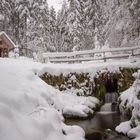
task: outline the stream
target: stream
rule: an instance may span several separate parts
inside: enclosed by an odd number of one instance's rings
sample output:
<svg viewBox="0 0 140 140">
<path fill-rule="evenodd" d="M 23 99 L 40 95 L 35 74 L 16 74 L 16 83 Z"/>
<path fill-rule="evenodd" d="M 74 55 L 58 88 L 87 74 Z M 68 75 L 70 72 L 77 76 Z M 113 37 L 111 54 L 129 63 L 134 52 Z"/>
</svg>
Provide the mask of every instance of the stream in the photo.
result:
<svg viewBox="0 0 140 140">
<path fill-rule="evenodd" d="M 76 120 L 66 119 L 66 124 L 71 125 L 77 125 L 83 128 L 85 132 L 87 140 L 130 140 L 129 138 L 123 135 L 119 134 L 116 132 L 115 131 L 115 127 L 121 123 L 122 122 L 127 121 L 131 118 L 130 117 L 121 115 L 116 108 L 116 110 L 112 110 L 112 103 L 106 102 L 101 108 L 99 112 L 96 112 L 95 116 L 93 118 L 86 120 Z"/>
<path fill-rule="evenodd" d="M 107 113 L 97 112 L 93 118 L 86 120 L 72 120 L 68 119 L 66 120 L 66 124 L 73 125 L 77 125 L 81 127 L 85 130 L 86 135 L 86 139 L 89 140 L 131 140 L 128 137 L 121 135 L 118 134 L 114 131 L 116 126 L 120 124 L 120 122 L 126 121 L 130 119 L 126 116 L 123 116 L 118 113 Z"/>
</svg>

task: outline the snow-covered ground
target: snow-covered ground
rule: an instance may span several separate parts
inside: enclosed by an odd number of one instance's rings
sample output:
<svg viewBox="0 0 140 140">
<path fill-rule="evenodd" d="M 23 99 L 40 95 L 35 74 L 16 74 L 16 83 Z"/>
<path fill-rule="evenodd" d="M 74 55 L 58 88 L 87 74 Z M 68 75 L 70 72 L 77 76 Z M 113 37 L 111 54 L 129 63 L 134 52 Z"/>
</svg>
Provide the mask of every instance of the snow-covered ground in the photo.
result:
<svg viewBox="0 0 140 140">
<path fill-rule="evenodd" d="M 63 94 L 59 91 L 48 85 L 38 77 L 43 73 L 48 72 L 55 75 L 61 73 L 65 74 L 71 72 L 89 72 L 93 73 L 104 68 L 107 68 L 113 71 L 118 69 L 118 67 L 123 66 L 130 67 L 134 67 L 139 65 L 139 61 L 133 63 L 128 60 L 127 64 L 126 61 L 120 62 L 95 63 L 77 64 L 48 64 L 44 64 L 38 63 L 28 59 L 23 58 L 17 59 L 0 58 L 0 139 L 5 140 L 16 140 L 14 139 L 23 140 L 59 140 L 84 140 L 84 131 L 77 126 L 68 126 L 63 123 L 64 118 L 62 114 L 78 116 L 83 117 L 87 117 L 89 113 L 93 113 L 92 107 L 93 109 L 99 101 L 93 97 L 82 97 L 67 93 Z"/>
<path fill-rule="evenodd" d="M 14 139 L 22 140 L 78 140 L 84 140 L 84 131 L 77 126 L 68 126 L 63 123 L 63 118 L 62 114 L 78 116 L 87 117 L 89 113 L 93 113 L 92 109 L 98 102 L 97 98 L 91 97 L 79 97 L 75 95 L 71 94 L 63 94 L 59 91 L 48 85 L 43 81 L 39 78 L 38 73 L 43 69 L 45 65 L 33 61 L 28 59 L 16 59 L 0 58 L 0 140 L 16 140 Z"/>
<path fill-rule="evenodd" d="M 118 131 L 120 133 L 126 134 L 131 138 L 135 138 L 135 140 L 140 140 L 140 69 L 138 72 L 134 74 L 134 76 L 136 79 L 132 86 L 127 90 L 121 94 L 120 98 L 121 102 L 120 105 L 120 109 L 122 113 L 128 110 L 131 110 L 132 112 L 132 116 L 130 120 L 131 121 L 124 122 L 120 124 L 120 125 L 116 127 L 116 131 Z"/>
</svg>

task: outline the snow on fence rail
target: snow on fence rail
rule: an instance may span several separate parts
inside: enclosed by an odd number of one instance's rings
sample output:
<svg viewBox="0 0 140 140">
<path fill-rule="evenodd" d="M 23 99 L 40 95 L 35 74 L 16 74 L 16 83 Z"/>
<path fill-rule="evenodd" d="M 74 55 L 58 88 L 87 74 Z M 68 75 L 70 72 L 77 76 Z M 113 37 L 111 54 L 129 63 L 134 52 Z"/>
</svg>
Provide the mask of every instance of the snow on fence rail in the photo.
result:
<svg viewBox="0 0 140 140">
<path fill-rule="evenodd" d="M 44 63 L 49 62 L 47 61 L 59 63 L 64 62 L 77 62 L 86 61 L 103 60 L 104 62 L 108 59 L 123 58 L 128 58 L 130 56 L 140 56 L 140 46 L 136 47 L 132 47 L 118 48 L 103 49 L 99 50 L 96 49 L 83 51 L 69 52 L 51 52 L 43 53 L 43 57 Z"/>
</svg>

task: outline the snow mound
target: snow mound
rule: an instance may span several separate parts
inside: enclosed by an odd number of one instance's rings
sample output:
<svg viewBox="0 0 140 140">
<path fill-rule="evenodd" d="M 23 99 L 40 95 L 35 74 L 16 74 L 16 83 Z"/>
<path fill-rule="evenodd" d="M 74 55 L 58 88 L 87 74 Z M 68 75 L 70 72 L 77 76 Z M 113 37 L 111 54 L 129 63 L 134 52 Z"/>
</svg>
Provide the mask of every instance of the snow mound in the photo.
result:
<svg viewBox="0 0 140 140">
<path fill-rule="evenodd" d="M 130 127 L 131 122 L 129 121 L 125 121 L 127 122 L 123 122 L 118 126 L 116 127 L 116 131 L 120 133 L 127 134 L 127 132 L 131 130 L 131 125 Z"/>
<path fill-rule="evenodd" d="M 89 112 L 92 112 L 91 108 L 95 106 L 98 102 L 97 98 L 84 97 L 79 97 L 75 95 L 63 94 L 59 91 L 48 85 L 43 81 L 39 78 L 38 73 L 44 68 L 44 64 L 34 62 L 28 59 L 12 59 L 0 58 L 0 118 L 0 139 L 5 140 L 16 140 L 14 139 L 23 140 L 55 140 L 53 139 L 62 140 L 84 140 L 84 131 L 80 127 L 76 126 L 68 126 L 63 123 L 63 114 L 75 115 L 83 117 L 87 116 Z"/>
</svg>

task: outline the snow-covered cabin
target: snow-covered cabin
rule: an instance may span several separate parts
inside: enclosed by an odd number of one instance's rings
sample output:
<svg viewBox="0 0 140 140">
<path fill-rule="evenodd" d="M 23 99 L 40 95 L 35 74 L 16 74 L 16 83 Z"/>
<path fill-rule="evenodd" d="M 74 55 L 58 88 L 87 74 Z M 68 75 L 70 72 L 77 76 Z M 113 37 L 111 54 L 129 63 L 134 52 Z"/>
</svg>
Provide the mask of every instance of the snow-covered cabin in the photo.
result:
<svg viewBox="0 0 140 140">
<path fill-rule="evenodd" d="M 9 51 L 13 50 L 15 48 L 15 44 L 14 43 L 5 32 L 1 31 L 3 32 L 0 32 L 0 57 L 8 57 Z"/>
</svg>

